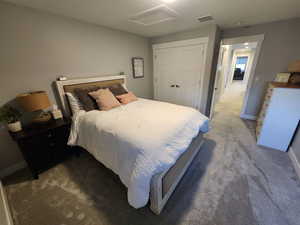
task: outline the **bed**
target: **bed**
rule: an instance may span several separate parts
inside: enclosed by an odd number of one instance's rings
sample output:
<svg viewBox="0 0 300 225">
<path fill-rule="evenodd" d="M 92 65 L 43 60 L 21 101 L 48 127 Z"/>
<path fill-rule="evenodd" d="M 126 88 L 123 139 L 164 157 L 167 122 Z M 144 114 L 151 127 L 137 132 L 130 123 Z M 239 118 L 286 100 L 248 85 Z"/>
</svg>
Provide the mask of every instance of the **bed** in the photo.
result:
<svg viewBox="0 0 300 225">
<path fill-rule="evenodd" d="M 61 81 L 56 81 L 56 86 L 62 109 L 65 117 L 72 117 L 73 122 L 69 142 L 70 145 L 78 145 L 82 147 L 92 154 L 95 158 L 118 175 L 123 183 L 128 189 L 128 203 L 135 208 L 139 208 L 145 206 L 150 199 L 150 208 L 156 215 L 160 213 L 190 164 L 203 144 L 203 133 L 208 132 L 208 118 L 195 110 L 187 107 L 156 101 L 140 98 L 136 101 L 109 111 L 103 111 L 95 110 L 88 112 L 81 111 L 72 116 L 69 104 L 65 94 L 68 92 L 72 93 L 76 88 L 83 88 L 92 86 L 105 87 L 116 84 L 122 84 L 126 89 L 126 76 L 122 75 L 114 76 L 78 79 Z"/>
</svg>

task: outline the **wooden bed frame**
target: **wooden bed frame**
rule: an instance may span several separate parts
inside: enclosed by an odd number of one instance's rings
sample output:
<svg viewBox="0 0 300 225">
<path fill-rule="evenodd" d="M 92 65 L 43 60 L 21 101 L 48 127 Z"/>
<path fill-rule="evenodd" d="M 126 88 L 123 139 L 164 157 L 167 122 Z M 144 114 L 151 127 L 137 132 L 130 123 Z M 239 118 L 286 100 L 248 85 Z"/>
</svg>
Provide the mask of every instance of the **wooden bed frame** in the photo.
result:
<svg viewBox="0 0 300 225">
<path fill-rule="evenodd" d="M 154 175 L 151 181 L 150 194 L 150 207 L 153 212 L 158 215 L 162 210 L 165 205 L 186 171 L 203 144 L 203 136 L 201 132 L 192 140 L 190 145 L 186 151 L 181 155 L 173 166 L 168 170 L 158 174 Z M 117 75 L 115 76 L 109 76 L 89 78 L 73 79 L 72 80 L 58 81 L 55 82 L 64 116 L 68 118 L 71 117 L 71 111 L 66 97 L 65 92 L 72 92 L 75 88 L 82 87 L 86 87 L 95 85 L 103 87 L 108 86 L 112 84 L 122 84 L 126 88 L 126 75 Z"/>
</svg>

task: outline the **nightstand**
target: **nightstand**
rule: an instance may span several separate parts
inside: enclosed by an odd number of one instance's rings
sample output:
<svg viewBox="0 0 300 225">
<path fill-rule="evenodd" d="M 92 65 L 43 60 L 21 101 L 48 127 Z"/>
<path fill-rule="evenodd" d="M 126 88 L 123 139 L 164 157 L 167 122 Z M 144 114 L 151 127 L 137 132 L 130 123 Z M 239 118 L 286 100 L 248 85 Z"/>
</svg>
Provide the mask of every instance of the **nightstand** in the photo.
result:
<svg viewBox="0 0 300 225">
<path fill-rule="evenodd" d="M 29 127 L 25 127 L 22 131 L 14 133 L 10 133 L 11 137 L 16 141 L 31 172 L 33 176 L 33 178 L 38 179 L 38 174 L 50 168 L 64 160 L 73 153 L 72 149 L 73 148 L 67 145 L 68 138 L 70 131 L 71 121 L 64 119 L 57 120 L 52 120 L 46 124 L 33 126 Z"/>
</svg>

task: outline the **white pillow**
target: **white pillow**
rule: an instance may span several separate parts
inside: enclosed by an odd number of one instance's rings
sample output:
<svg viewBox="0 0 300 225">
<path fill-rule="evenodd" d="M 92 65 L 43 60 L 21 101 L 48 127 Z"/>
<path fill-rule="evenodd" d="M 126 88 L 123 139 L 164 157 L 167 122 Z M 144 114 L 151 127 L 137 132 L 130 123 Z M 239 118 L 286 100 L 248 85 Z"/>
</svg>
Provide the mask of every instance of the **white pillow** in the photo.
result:
<svg viewBox="0 0 300 225">
<path fill-rule="evenodd" d="M 69 92 L 66 92 L 67 97 L 72 111 L 73 116 L 76 112 L 77 112 L 81 110 L 84 110 L 83 107 L 82 103 L 79 100 L 75 95 Z"/>
</svg>

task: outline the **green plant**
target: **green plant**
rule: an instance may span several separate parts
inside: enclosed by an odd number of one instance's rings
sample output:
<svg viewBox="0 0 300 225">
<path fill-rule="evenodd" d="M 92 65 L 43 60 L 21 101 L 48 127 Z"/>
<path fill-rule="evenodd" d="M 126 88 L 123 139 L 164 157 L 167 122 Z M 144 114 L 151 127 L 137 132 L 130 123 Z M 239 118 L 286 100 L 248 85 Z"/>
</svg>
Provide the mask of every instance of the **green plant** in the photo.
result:
<svg viewBox="0 0 300 225">
<path fill-rule="evenodd" d="M 0 108 L 0 122 L 3 123 L 13 123 L 19 120 L 21 116 L 21 113 L 16 109 L 10 106 L 4 106 Z"/>
</svg>

